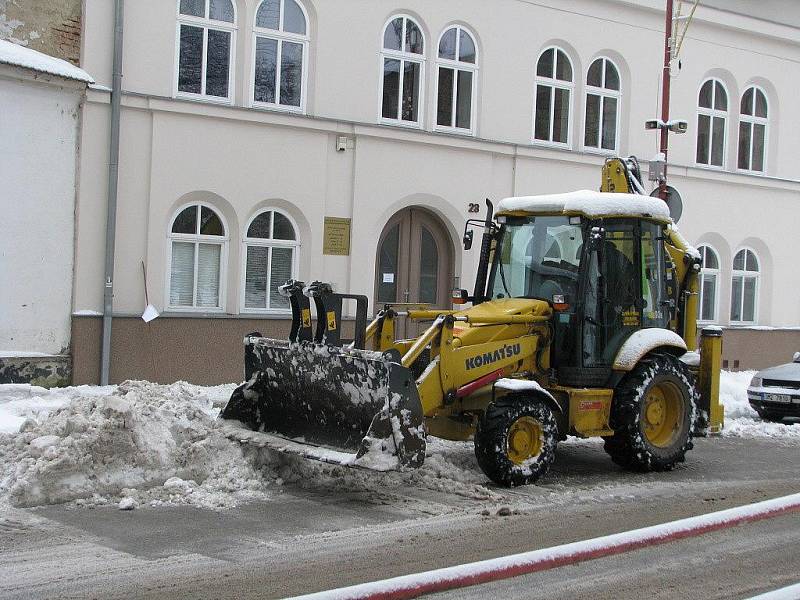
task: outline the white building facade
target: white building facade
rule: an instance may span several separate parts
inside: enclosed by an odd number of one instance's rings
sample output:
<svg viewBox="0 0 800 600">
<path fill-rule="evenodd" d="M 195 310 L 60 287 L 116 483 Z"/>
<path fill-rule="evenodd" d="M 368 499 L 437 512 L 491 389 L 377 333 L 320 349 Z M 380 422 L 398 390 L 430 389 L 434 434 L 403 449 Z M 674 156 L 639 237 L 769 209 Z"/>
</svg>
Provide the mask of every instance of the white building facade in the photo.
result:
<svg viewBox="0 0 800 600">
<path fill-rule="evenodd" d="M 34 380 L 38 383 L 55 384 L 69 380 L 69 355 L 73 281 L 74 233 L 80 113 L 90 75 L 68 63 L 6 41 L 0 41 L 0 179 L 2 186 L 0 209 L 3 215 L 3 233 L 0 240 L 0 384 Z"/>
<path fill-rule="evenodd" d="M 138 0 L 125 6 L 120 172 L 116 246 L 112 380 L 133 377 L 219 382 L 241 377 L 240 336 L 254 329 L 277 336 L 288 332 L 286 307 L 274 288 L 289 278 L 331 281 L 337 290 L 368 295 L 373 306 L 386 301 L 428 302 L 446 307 L 452 286 L 472 288 L 478 248 L 464 253 L 460 241 L 466 218 L 485 215 L 484 199 L 600 187 L 600 167 L 608 154 L 654 156 L 658 140 L 642 126 L 657 115 L 663 42 L 663 2 L 653 0 L 431 1 L 211 0 Z M 703 320 L 727 327 L 726 358 L 731 368 L 760 366 L 753 343 L 772 350 L 768 363 L 800 342 L 800 271 L 794 267 L 795 224 L 798 220 L 800 136 L 793 135 L 800 46 L 797 26 L 779 24 L 767 1 L 759 17 L 703 4 L 697 9 L 672 80 L 671 115 L 689 120 L 688 134 L 670 137 L 669 179 L 685 198 L 681 232 L 704 251 Z M 83 112 L 72 344 L 76 382 L 97 380 L 100 319 L 84 313 L 102 310 L 110 93 L 91 89 Z M 110 85 L 113 35 L 113 1 L 84 0 L 82 63 L 104 85 Z M 325 247 L 325 218 L 349 225 L 349 249 Z M 163 314 L 147 326 L 139 318 L 148 298 Z"/>
</svg>

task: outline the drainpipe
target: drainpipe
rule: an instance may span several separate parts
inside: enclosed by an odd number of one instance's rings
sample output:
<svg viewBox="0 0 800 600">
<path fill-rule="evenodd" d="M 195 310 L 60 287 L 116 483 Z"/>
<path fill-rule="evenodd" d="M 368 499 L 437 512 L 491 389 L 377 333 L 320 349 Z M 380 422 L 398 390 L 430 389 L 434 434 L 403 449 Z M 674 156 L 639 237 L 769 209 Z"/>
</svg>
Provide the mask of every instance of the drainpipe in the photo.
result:
<svg viewBox="0 0 800 600">
<path fill-rule="evenodd" d="M 101 355 L 101 385 L 108 385 L 109 381 L 113 303 L 113 289 L 118 180 L 120 136 L 120 115 L 123 45 L 123 22 L 124 0 L 115 0 L 114 41 L 112 79 L 108 181 L 106 241 L 105 248 L 105 271 L 103 325 Z"/>
</svg>

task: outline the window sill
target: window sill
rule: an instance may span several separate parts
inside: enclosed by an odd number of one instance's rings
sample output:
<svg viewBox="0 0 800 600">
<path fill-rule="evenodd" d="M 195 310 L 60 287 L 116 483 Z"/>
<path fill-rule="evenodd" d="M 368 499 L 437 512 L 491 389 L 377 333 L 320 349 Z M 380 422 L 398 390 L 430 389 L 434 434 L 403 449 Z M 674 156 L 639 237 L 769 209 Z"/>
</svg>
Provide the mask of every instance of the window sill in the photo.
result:
<svg viewBox="0 0 800 600">
<path fill-rule="evenodd" d="M 554 149 L 567 150 L 572 150 L 572 146 L 570 144 L 557 142 L 548 141 L 540 140 L 533 138 L 530 144 L 535 147 Z"/>
<path fill-rule="evenodd" d="M 381 117 L 378 122 L 379 125 L 383 125 L 393 127 L 398 127 L 407 129 L 420 130 L 422 129 L 422 122 L 413 122 L 400 120 L 388 119 Z"/>
<path fill-rule="evenodd" d="M 224 314 L 224 309 L 220 307 L 166 307 L 163 313 L 176 314 Z"/>
<path fill-rule="evenodd" d="M 435 132 L 456 135 L 466 137 L 474 137 L 475 135 L 474 129 L 470 129 L 454 127 L 450 127 L 438 125 L 436 125 L 433 130 Z"/>
<path fill-rule="evenodd" d="M 735 172 L 744 175 L 748 175 L 752 176 L 763 177 L 767 175 L 765 171 L 758 171 L 754 170 L 742 169 L 737 168 Z"/>
<path fill-rule="evenodd" d="M 290 114 L 306 115 L 306 111 L 304 106 L 297 107 L 277 104 L 273 104 L 255 101 L 252 101 L 250 105 L 251 109 L 267 112 L 272 112 Z"/>
<path fill-rule="evenodd" d="M 710 165 L 699 163 L 693 163 L 693 167 L 700 169 L 717 172 L 730 172 L 725 165 L 722 166 Z"/>
<path fill-rule="evenodd" d="M 185 92 L 178 92 L 174 95 L 176 99 L 187 100 L 202 103 L 207 103 L 221 105 L 232 106 L 234 103 L 232 98 L 225 98 Z"/>
<path fill-rule="evenodd" d="M 584 152 L 588 154 L 600 156 L 611 157 L 619 156 L 619 151 L 615 149 L 609 149 L 593 147 L 584 146 L 580 149 Z"/>
</svg>

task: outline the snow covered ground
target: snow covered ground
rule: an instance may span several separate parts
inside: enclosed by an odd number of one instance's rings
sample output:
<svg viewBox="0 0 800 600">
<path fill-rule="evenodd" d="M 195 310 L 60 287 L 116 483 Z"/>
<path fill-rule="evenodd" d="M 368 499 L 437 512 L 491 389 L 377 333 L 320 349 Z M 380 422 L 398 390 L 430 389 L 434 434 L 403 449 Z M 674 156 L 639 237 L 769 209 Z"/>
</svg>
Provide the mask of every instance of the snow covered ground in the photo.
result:
<svg viewBox="0 0 800 600">
<path fill-rule="evenodd" d="M 255 499 L 270 499 L 286 482 L 299 486 L 325 486 L 329 491 L 359 489 L 401 490 L 408 485 L 480 500 L 493 498 L 498 494 L 485 486 L 485 478 L 476 468 L 471 444 L 429 438 L 428 455 L 422 468 L 404 472 L 379 473 L 328 465 L 241 445 L 226 438 L 216 417 L 235 386 L 202 387 L 180 382 L 169 385 L 130 380 L 118 386 L 82 386 L 50 390 L 28 385 L 0 385 L 0 502 L 20 507 L 69 502 L 90 506 L 114 503 L 121 509 L 132 509 L 142 504 L 188 504 L 208 508 L 226 508 Z M 753 372 L 723 373 L 720 395 L 726 410 L 725 436 L 747 437 L 800 438 L 800 424 L 763 423 L 747 403 L 746 389 Z M 570 439 L 566 443 L 587 443 Z"/>
</svg>

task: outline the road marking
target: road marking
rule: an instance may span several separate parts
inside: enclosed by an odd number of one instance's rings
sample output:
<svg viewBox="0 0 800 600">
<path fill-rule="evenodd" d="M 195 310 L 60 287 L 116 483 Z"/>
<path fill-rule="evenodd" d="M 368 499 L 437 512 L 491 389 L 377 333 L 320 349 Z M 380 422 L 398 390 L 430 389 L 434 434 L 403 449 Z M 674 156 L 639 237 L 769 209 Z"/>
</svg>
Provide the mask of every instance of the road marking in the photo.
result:
<svg viewBox="0 0 800 600">
<path fill-rule="evenodd" d="M 800 583 L 799 583 L 750 598 L 749 600 L 797 600 L 800 596 Z"/>
<path fill-rule="evenodd" d="M 471 586 L 546 570 L 580 562 L 623 553 L 645 547 L 697 536 L 707 533 L 800 510 L 800 493 L 788 496 L 629 531 L 543 549 L 423 572 L 295 597 L 294 600 L 400 600 L 419 597 L 426 594 Z"/>
</svg>

